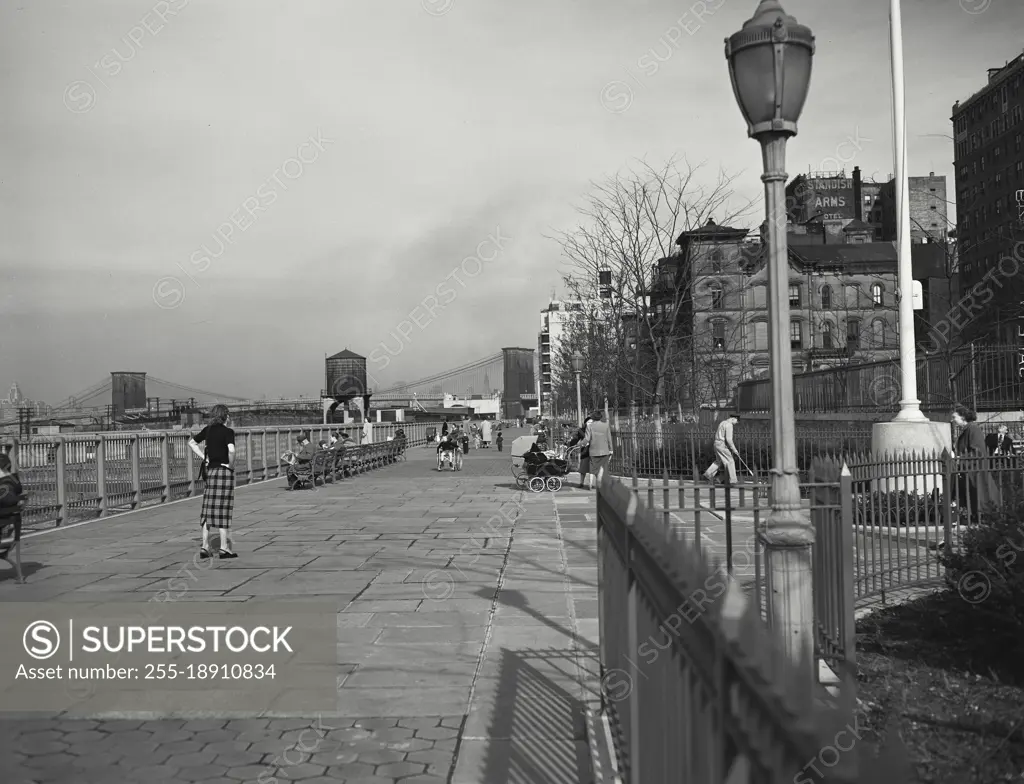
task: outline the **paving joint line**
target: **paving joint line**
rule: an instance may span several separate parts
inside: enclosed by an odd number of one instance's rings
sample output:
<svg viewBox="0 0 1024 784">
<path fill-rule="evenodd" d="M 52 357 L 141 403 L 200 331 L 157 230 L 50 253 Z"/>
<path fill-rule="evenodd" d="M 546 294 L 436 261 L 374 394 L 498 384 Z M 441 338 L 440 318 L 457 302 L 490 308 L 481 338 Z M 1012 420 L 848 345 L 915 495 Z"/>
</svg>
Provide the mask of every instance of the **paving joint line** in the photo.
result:
<svg viewBox="0 0 1024 784">
<path fill-rule="evenodd" d="M 484 639 L 470 686 L 467 702 L 467 713 L 472 710 L 473 702 L 488 646 L 493 635 L 494 620 L 508 565 L 515 537 L 515 530 L 523 507 L 522 502 L 525 495 L 524 491 L 518 491 L 519 496 L 516 502 L 516 511 L 511 524 L 508 542 L 498 577 L 496 589 L 492 599 L 487 621 Z M 458 762 L 458 756 L 464 736 L 460 733 L 452 763 L 452 771 L 447 784 L 451 784 Z"/>
</svg>

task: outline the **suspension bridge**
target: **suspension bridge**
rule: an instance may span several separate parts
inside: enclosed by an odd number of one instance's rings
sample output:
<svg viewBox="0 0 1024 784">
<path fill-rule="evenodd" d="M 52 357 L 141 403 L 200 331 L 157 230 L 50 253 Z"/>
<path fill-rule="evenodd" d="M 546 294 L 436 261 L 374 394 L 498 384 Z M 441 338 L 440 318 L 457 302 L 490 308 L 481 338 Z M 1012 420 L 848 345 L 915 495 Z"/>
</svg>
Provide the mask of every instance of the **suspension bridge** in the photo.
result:
<svg viewBox="0 0 1024 784">
<path fill-rule="evenodd" d="M 236 415 L 277 413 L 318 419 L 323 409 L 322 398 L 329 394 L 312 386 L 309 393 L 296 398 L 271 399 L 208 390 L 142 373 L 119 373 L 115 372 L 50 406 L 47 415 L 32 417 L 35 422 L 60 422 L 80 426 L 101 426 L 116 421 L 122 424 L 174 416 L 181 412 L 204 410 L 217 403 L 228 404 Z M 507 348 L 482 358 L 397 386 L 375 388 L 375 381 L 368 373 L 366 390 L 371 396 L 371 408 L 438 408 L 449 395 L 456 399 L 488 398 L 499 396 L 507 410 L 521 404 L 527 407 L 536 403 L 533 357 L 532 349 Z M 0 427 L 18 424 L 18 412 L 6 408 Z M 132 392 L 126 391 L 129 386 L 136 387 Z"/>
</svg>

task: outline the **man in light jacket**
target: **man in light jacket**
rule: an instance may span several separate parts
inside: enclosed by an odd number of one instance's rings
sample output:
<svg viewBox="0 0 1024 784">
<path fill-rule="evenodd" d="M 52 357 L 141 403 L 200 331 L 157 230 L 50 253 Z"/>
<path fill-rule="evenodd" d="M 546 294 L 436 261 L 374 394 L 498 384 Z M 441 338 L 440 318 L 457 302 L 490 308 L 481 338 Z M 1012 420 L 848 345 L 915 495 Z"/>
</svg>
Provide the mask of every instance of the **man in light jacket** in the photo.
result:
<svg viewBox="0 0 1024 784">
<path fill-rule="evenodd" d="M 732 414 L 720 423 L 716 431 L 713 447 L 716 457 L 715 461 L 707 470 L 704 475 L 707 480 L 713 483 L 720 468 L 725 468 L 727 472 L 729 483 L 733 485 L 737 483 L 736 464 L 733 457 L 739 458 L 739 453 L 733 441 L 734 426 L 738 423 L 739 419 L 738 415 Z"/>
<path fill-rule="evenodd" d="M 613 452 L 610 428 L 603 418 L 603 411 L 598 410 L 591 414 L 591 421 L 587 426 L 587 432 L 582 444 L 588 449 L 590 458 L 590 471 L 599 481 L 601 477 L 601 471 L 609 469 L 611 456 Z"/>
</svg>

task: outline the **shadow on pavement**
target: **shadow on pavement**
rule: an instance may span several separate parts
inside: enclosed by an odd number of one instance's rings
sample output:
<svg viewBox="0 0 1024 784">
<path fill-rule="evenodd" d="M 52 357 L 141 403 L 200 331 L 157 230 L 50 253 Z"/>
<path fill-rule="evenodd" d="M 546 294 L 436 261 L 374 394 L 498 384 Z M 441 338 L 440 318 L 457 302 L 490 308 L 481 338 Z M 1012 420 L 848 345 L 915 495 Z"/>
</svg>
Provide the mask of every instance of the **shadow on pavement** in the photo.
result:
<svg viewBox="0 0 1024 784">
<path fill-rule="evenodd" d="M 0 583 L 7 582 L 16 583 L 16 577 L 14 569 L 9 563 L 0 561 Z M 30 561 L 26 562 L 24 560 L 21 564 L 22 575 L 26 580 L 45 566 L 42 563 Z"/>
<path fill-rule="evenodd" d="M 481 781 L 514 784 L 592 784 L 594 777 L 586 736 L 585 710 L 582 701 L 573 692 L 578 692 L 575 651 L 551 649 L 547 650 L 502 650 L 498 690 L 498 704 L 508 709 L 497 711 L 489 730 L 492 741 L 487 745 Z"/>
<path fill-rule="evenodd" d="M 534 608 L 530 607 L 528 601 L 521 591 L 502 588 L 497 592 L 497 603 L 517 609 L 534 618 L 543 624 L 559 632 L 569 640 L 576 639 L 580 645 L 596 650 L 596 645 L 581 637 L 577 638 L 574 632 L 548 618 Z M 488 600 L 494 598 L 494 592 L 489 589 L 479 589 L 474 593 Z"/>
</svg>

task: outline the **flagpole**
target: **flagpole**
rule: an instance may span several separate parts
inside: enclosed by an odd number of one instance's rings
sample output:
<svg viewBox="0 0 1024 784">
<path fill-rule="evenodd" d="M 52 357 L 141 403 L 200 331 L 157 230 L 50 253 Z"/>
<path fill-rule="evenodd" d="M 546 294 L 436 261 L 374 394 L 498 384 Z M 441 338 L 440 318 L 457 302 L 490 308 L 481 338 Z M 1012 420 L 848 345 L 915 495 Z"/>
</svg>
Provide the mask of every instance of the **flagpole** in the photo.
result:
<svg viewBox="0 0 1024 784">
<path fill-rule="evenodd" d="M 894 159 L 894 181 L 897 221 L 897 295 L 901 398 L 899 411 L 891 421 L 874 423 L 872 430 L 872 449 L 877 454 L 886 454 L 894 457 L 917 453 L 937 453 L 950 447 L 951 435 L 948 423 L 930 421 L 921 410 L 921 402 L 918 398 L 915 329 L 913 301 L 913 276 L 909 189 L 904 65 L 901 0 L 890 0 L 890 45 L 892 89 Z M 872 483 L 873 489 L 909 489 L 911 481 L 917 491 L 929 492 L 942 486 L 941 477 L 928 476 L 902 476 L 900 482 L 908 488 L 877 487 Z"/>
<path fill-rule="evenodd" d="M 894 129 L 895 187 L 898 232 L 897 237 L 898 277 L 897 275 L 899 342 L 902 395 L 896 421 L 928 421 L 920 409 L 917 386 L 916 349 L 914 330 L 912 249 L 909 203 L 909 182 L 907 168 L 907 140 L 901 0 L 890 0 L 890 26 L 892 89 Z"/>
</svg>

